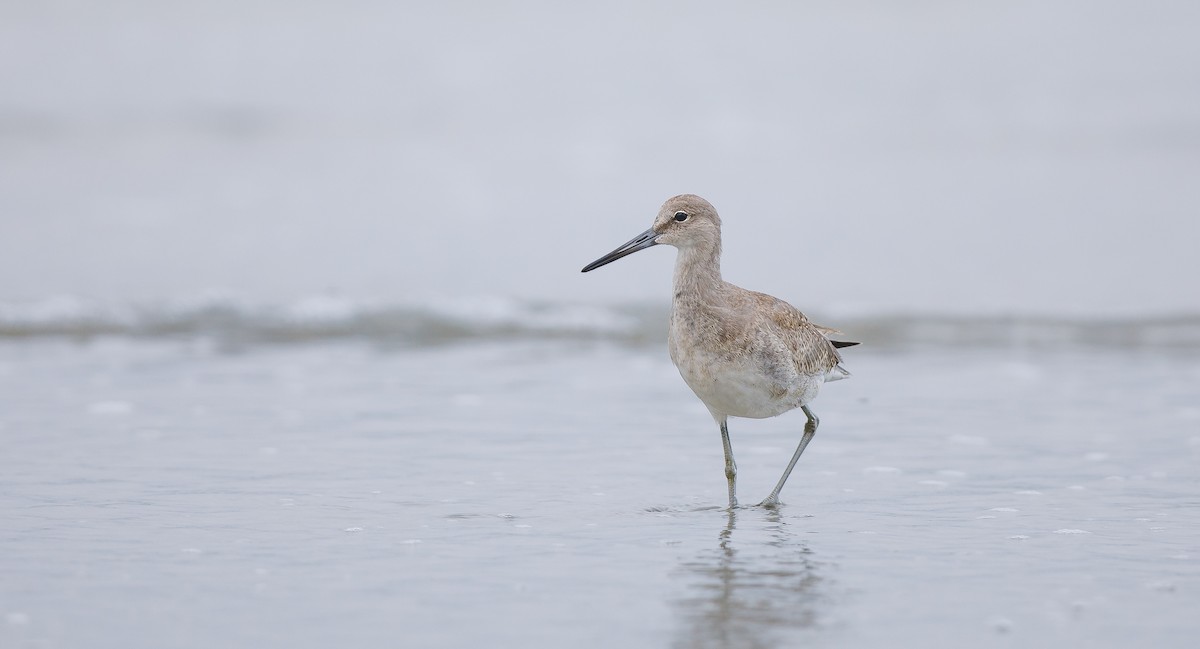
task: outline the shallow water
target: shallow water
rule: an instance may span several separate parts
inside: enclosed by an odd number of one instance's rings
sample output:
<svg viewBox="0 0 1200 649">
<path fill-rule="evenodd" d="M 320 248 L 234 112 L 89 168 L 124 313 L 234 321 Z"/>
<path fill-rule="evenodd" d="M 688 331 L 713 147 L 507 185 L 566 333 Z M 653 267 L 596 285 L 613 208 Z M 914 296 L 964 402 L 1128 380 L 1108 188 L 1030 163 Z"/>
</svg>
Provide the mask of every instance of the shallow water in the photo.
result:
<svg viewBox="0 0 1200 649">
<path fill-rule="evenodd" d="M 717 428 L 658 347 L 582 341 L 466 343 L 413 350 L 354 342 L 264 345 L 235 350 L 196 340 L 112 338 L 80 342 L 40 339 L 0 343 L 0 606 L 0 646 L 11 647 L 413 646 L 646 647 L 928 646 L 1190 646 L 1200 625 L 1194 614 L 1200 602 L 1200 356 L 1193 352 L 1064 348 L 846 350 L 853 380 L 829 385 L 815 405 L 823 425 L 788 485 L 780 510 L 722 510 L 725 489 Z M 730 422 L 744 501 L 752 502 L 768 492 L 795 444 L 804 418 L 795 413 L 771 420 Z"/>
</svg>

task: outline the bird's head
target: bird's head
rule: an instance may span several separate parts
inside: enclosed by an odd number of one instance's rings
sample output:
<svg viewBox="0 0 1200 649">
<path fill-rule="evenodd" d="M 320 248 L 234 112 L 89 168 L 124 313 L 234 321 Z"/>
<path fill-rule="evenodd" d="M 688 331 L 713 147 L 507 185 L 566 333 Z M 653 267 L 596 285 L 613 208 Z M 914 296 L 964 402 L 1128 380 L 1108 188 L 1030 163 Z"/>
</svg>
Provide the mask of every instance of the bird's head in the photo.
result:
<svg viewBox="0 0 1200 649">
<path fill-rule="evenodd" d="M 581 272 L 587 272 L 633 253 L 659 244 L 672 245 L 679 249 L 704 248 L 719 251 L 721 222 L 716 210 L 708 201 L 694 194 L 681 194 L 668 199 L 663 205 L 654 220 L 652 227 L 618 248 L 583 268 Z"/>
</svg>

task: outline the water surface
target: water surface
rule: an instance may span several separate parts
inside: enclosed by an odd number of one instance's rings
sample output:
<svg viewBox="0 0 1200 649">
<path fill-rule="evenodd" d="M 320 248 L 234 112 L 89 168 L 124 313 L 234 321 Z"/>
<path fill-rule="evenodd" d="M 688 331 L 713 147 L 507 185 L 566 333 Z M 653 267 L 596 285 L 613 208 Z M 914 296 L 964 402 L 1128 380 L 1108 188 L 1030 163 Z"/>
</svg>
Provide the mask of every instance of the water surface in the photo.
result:
<svg viewBox="0 0 1200 649">
<path fill-rule="evenodd" d="M 0 574 L 0 644 L 13 647 L 410 646 L 646 647 L 935 646 L 1190 646 L 1200 628 L 1193 613 L 1200 602 L 1200 363 L 1195 352 L 1137 347 L 858 347 L 845 353 L 854 379 L 828 386 L 814 407 L 823 424 L 774 511 L 750 508 L 727 512 L 719 436 L 704 407 L 688 392 L 660 347 L 581 339 L 464 342 L 422 347 L 339 340 L 231 347 L 203 338 L 100 337 L 82 341 L 37 337 L 0 343 Z M 730 423 L 745 501 L 766 495 L 798 440 L 804 417 Z"/>
</svg>

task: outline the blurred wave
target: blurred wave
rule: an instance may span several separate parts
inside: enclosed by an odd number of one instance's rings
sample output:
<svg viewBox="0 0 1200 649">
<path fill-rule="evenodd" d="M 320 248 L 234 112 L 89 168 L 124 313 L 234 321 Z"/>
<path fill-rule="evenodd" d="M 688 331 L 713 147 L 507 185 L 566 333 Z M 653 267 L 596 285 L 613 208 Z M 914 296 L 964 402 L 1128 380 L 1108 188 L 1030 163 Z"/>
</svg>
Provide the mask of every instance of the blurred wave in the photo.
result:
<svg viewBox="0 0 1200 649">
<path fill-rule="evenodd" d="M 135 303 L 106 303 L 67 295 L 22 302 L 0 302 L 0 341 L 52 337 L 83 339 L 111 336 L 130 338 L 208 338 L 242 345 L 316 342 L 334 340 L 361 340 L 407 346 L 450 344 L 475 341 L 531 340 L 607 341 L 628 345 L 660 344 L 666 338 L 667 304 L 597 304 L 560 303 L 493 297 L 433 300 L 421 303 L 393 303 L 320 295 L 283 303 L 257 303 L 224 295 Z M 1200 314 L 1120 319 L 1012 316 L 889 314 L 809 315 L 817 322 L 833 324 L 847 333 L 841 337 L 884 349 L 924 345 L 947 345 L 1005 347 L 1072 345 L 1090 347 L 1200 349 Z"/>
<path fill-rule="evenodd" d="M 637 343 L 647 336 L 650 314 L 638 307 L 608 307 L 527 302 L 500 298 L 448 299 L 416 304 L 401 304 L 319 295 L 284 303 L 257 303 L 224 295 L 150 302 L 115 304 L 62 295 L 28 302 L 0 302 L 0 339 L 43 337 L 74 337 L 119 336 L 137 338 L 185 337 L 210 337 L 238 343 L 277 343 L 345 339 L 363 339 L 418 345 L 482 339 L 605 338 Z"/>
</svg>

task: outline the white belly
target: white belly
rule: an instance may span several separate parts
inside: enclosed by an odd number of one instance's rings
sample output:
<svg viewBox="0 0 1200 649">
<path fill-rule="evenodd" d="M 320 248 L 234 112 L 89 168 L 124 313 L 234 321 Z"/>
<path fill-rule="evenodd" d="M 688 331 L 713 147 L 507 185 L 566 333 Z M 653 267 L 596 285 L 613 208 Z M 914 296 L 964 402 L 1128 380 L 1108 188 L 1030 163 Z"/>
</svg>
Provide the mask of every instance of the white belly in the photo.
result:
<svg viewBox="0 0 1200 649">
<path fill-rule="evenodd" d="M 768 372 L 747 358 L 723 359 L 692 351 L 673 350 L 672 356 L 683 379 L 715 416 L 730 416 L 750 418 L 764 418 L 776 416 L 809 403 L 817 396 L 821 385 L 825 380 L 825 376 L 805 376 L 794 373 L 782 376 L 777 372 Z"/>
</svg>

